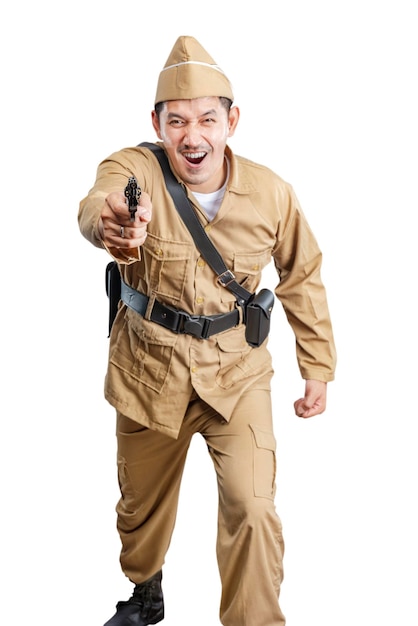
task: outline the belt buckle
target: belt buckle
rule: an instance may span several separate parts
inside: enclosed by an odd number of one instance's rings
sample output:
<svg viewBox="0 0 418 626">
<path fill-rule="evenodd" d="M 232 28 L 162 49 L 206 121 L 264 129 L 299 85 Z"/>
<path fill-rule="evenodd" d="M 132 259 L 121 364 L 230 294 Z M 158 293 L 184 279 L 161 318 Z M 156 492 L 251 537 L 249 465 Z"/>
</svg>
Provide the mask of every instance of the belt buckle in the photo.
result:
<svg viewBox="0 0 418 626">
<path fill-rule="evenodd" d="M 223 286 L 226 287 L 235 280 L 235 276 L 231 270 L 227 270 L 217 277 L 217 281 Z"/>
<path fill-rule="evenodd" d="M 195 316 L 187 314 L 183 312 L 181 313 L 182 323 L 179 332 L 191 335 L 197 338 L 203 339 L 207 339 L 208 323 L 209 319 L 204 316 Z"/>
</svg>

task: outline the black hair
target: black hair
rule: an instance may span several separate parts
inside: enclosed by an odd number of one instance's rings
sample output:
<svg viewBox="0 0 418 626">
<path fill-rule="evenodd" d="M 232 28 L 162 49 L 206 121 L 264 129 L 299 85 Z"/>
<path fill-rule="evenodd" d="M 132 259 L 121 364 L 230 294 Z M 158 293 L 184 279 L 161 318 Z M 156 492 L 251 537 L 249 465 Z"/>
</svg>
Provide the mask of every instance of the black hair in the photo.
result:
<svg viewBox="0 0 418 626">
<path fill-rule="evenodd" d="M 222 106 L 226 109 L 226 110 L 228 114 L 230 110 L 232 105 L 232 100 L 226 97 L 219 97 Z M 163 101 L 155 104 L 154 110 L 159 120 L 160 115 L 165 103 L 165 101 Z"/>
</svg>

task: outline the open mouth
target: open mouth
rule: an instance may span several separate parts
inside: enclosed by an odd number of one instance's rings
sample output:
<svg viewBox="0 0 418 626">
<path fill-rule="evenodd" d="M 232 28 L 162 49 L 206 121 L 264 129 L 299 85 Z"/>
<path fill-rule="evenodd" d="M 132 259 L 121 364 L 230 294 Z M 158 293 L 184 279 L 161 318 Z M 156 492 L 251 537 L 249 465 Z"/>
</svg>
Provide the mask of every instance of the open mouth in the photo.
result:
<svg viewBox="0 0 418 626">
<path fill-rule="evenodd" d="M 183 154 L 184 158 L 191 164 L 196 165 L 200 164 L 204 159 L 207 153 L 205 152 L 186 152 L 184 153 Z"/>
</svg>

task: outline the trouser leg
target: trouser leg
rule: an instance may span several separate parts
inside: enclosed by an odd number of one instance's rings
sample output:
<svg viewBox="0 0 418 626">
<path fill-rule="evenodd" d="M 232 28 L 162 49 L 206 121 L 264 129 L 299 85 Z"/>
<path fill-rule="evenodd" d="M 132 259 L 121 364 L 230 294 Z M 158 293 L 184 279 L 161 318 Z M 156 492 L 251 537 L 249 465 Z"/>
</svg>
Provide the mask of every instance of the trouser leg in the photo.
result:
<svg viewBox="0 0 418 626">
<path fill-rule="evenodd" d="M 117 506 L 119 531 L 122 543 L 121 562 L 123 571 L 134 583 L 141 583 L 161 569 L 170 543 L 176 517 L 180 485 L 187 453 L 192 435 L 198 431 L 205 437 L 217 474 L 219 494 L 219 508 L 217 553 L 222 584 L 221 621 L 224 626 L 284 626 L 285 622 L 278 600 L 283 573 L 282 568 L 283 544 L 281 524 L 274 507 L 275 483 L 275 443 L 273 435 L 269 383 L 266 379 L 243 395 L 229 423 L 196 396 L 191 402 L 177 441 L 143 427 L 122 416 L 118 415 L 118 460 L 121 497 Z"/>
<path fill-rule="evenodd" d="M 151 577 L 162 568 L 173 532 L 177 511 L 180 485 L 191 435 L 186 431 L 176 440 L 142 426 L 118 413 L 117 418 L 118 474 L 121 496 L 116 508 L 117 512 L 117 525 L 122 545 L 120 560 L 122 569 L 127 577 L 134 583 L 141 583 Z"/>
<path fill-rule="evenodd" d="M 221 618 L 223 626 L 283 626 L 285 622 L 278 600 L 283 573 L 282 562 L 284 548 L 281 523 L 274 506 L 276 462 L 275 457 L 275 441 L 273 433 L 270 393 L 266 380 L 264 387 L 260 384 L 243 395 L 229 423 L 214 420 L 204 433 L 218 477 L 219 505 L 217 555 L 222 583 Z"/>
</svg>

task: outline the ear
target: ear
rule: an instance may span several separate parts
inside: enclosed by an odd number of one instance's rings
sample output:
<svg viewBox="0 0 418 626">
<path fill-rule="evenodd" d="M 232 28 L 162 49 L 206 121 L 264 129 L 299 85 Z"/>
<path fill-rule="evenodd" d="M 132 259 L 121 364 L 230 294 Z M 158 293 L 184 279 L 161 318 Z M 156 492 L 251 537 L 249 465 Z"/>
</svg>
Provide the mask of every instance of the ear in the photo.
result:
<svg viewBox="0 0 418 626">
<path fill-rule="evenodd" d="M 230 109 L 228 117 L 228 137 L 232 137 L 234 135 L 239 119 L 240 115 L 240 111 L 238 107 L 235 106 Z"/>
<path fill-rule="evenodd" d="M 162 139 L 158 115 L 156 113 L 153 109 L 151 114 L 152 116 L 152 124 L 157 136 L 160 140 Z"/>
</svg>

